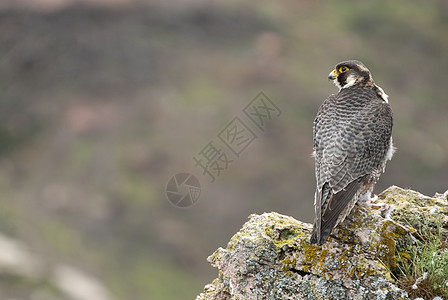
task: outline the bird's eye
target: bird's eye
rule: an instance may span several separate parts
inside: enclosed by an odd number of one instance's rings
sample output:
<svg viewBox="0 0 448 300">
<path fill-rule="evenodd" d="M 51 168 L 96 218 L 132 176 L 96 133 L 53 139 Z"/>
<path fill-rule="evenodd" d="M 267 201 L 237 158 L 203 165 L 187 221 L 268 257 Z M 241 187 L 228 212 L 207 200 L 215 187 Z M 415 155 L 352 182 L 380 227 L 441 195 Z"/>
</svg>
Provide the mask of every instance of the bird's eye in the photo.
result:
<svg viewBox="0 0 448 300">
<path fill-rule="evenodd" d="M 345 66 L 341 66 L 339 69 L 339 73 L 343 73 L 349 70 L 349 68 Z"/>
</svg>

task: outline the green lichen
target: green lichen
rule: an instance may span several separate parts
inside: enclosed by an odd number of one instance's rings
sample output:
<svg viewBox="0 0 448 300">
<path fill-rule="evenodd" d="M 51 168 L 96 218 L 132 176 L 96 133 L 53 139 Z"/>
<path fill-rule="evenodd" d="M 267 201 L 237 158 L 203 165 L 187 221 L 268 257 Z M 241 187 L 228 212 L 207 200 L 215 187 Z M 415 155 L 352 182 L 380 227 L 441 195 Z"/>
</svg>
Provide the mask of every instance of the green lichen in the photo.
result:
<svg viewBox="0 0 448 300">
<path fill-rule="evenodd" d="M 402 251 L 398 252 L 398 257 L 399 261 L 400 261 L 405 264 L 409 262 L 411 259 L 411 255 L 407 252 Z"/>
<path fill-rule="evenodd" d="M 306 273 L 312 269 L 315 262 L 318 256 L 318 252 L 321 250 L 321 246 L 311 245 L 307 243 L 303 243 L 303 251 L 305 258 L 303 264 L 303 269 Z"/>
<path fill-rule="evenodd" d="M 281 249 L 285 246 L 293 246 L 301 243 L 304 237 L 304 232 L 303 227 L 298 226 L 298 224 L 294 224 L 291 222 L 284 221 L 274 225 L 264 227 L 264 233 L 269 237 L 271 242 L 275 245 L 277 249 Z"/>
<path fill-rule="evenodd" d="M 395 239 L 400 235 L 395 233 L 395 230 L 388 230 L 389 221 L 385 221 L 382 227 L 380 236 L 381 236 L 380 242 L 376 246 L 375 251 L 379 259 L 389 268 L 396 267 L 397 263 L 397 259 L 395 255 L 396 245 Z"/>
<path fill-rule="evenodd" d="M 300 232 L 299 232 L 294 228 L 284 228 L 286 229 L 282 229 L 279 231 L 280 235 L 280 239 L 283 240 L 289 240 L 293 239 L 298 236 Z"/>
<path fill-rule="evenodd" d="M 339 261 L 340 269 L 343 271 L 347 270 L 346 269 L 352 265 L 352 259 L 353 258 L 349 257 L 353 248 L 353 246 L 351 246 L 351 247 L 343 251 L 338 261 Z M 349 276 L 353 276 L 353 275 L 350 271 Z"/>
<path fill-rule="evenodd" d="M 352 233 L 346 228 L 342 226 L 339 226 L 338 229 L 337 234 L 336 236 L 337 240 L 347 243 L 353 242 L 352 237 Z M 359 228 L 358 224 L 355 224 L 355 228 Z"/>
<path fill-rule="evenodd" d="M 393 288 L 391 272 L 398 265 L 398 261 L 410 260 L 409 250 L 412 240 L 410 233 L 414 231 L 411 226 L 405 226 L 394 220 L 387 220 L 381 217 L 379 212 L 356 207 L 349 219 L 334 230 L 328 242 L 322 246 L 309 244 L 310 226 L 288 217 L 273 213 L 251 216 L 250 220 L 230 241 L 227 248 L 213 254 L 209 260 L 215 262 L 215 266 L 224 270 L 219 274 L 216 290 L 222 289 L 226 297 L 231 289 L 232 299 L 324 299 L 318 295 L 325 295 L 330 299 L 347 299 L 359 294 L 366 298 L 395 299 L 408 299 L 402 291 Z"/>
<path fill-rule="evenodd" d="M 325 270 L 325 266 L 324 264 L 326 259 L 329 254 L 330 253 L 328 249 L 324 248 L 321 251 L 318 259 L 319 267 L 321 270 Z M 332 257 L 334 260 L 334 255 L 335 254 L 331 253 Z"/>
<path fill-rule="evenodd" d="M 294 257 L 292 258 L 287 258 L 281 261 L 282 266 L 282 270 L 286 272 L 287 271 L 291 270 L 291 269 L 295 268 L 296 264 L 296 258 Z"/>
</svg>

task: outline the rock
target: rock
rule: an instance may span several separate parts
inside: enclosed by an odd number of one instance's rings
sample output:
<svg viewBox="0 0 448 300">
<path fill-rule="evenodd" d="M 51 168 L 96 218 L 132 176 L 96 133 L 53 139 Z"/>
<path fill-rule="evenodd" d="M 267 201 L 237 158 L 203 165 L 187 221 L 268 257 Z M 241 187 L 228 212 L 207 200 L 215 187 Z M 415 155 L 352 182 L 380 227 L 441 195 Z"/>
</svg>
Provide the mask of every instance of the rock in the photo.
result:
<svg viewBox="0 0 448 300">
<path fill-rule="evenodd" d="M 298 221 L 290 217 L 274 213 L 265 213 L 261 215 L 251 215 L 241 230 L 232 237 L 226 249 L 220 248 L 209 257 L 208 261 L 219 270 L 219 276 L 212 283 L 205 286 L 204 291 L 196 299 L 384 299 L 410 299 L 405 291 L 399 288 L 394 281 L 391 271 L 397 268 L 398 259 L 411 257 L 407 250 L 415 241 L 413 235 L 418 227 L 417 220 L 438 221 L 448 224 L 448 205 L 446 194 L 433 198 L 427 197 L 416 192 L 392 186 L 379 196 L 380 200 L 396 207 L 391 219 L 383 218 L 378 210 L 355 207 L 348 218 L 334 230 L 327 243 L 321 246 L 310 245 L 309 241 L 312 225 Z"/>
</svg>

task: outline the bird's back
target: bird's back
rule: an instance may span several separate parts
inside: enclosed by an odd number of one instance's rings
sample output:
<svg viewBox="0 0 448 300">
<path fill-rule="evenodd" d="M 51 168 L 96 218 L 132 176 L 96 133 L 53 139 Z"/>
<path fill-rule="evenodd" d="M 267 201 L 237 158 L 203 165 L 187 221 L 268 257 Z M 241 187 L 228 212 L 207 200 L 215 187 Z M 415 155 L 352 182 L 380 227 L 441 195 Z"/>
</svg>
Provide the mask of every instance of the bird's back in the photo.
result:
<svg viewBox="0 0 448 300">
<path fill-rule="evenodd" d="M 391 133 L 392 119 L 392 113 L 389 105 L 370 87 L 353 87 L 343 89 L 336 95 L 330 96 L 322 105 L 315 120 L 313 131 L 315 164 L 317 185 L 316 196 L 316 214 L 320 214 L 318 219 L 319 239 L 314 233 L 314 240 L 319 243 L 327 238 L 334 226 L 341 222 L 353 207 L 357 199 L 357 194 L 363 183 L 376 173 L 383 163 L 386 154 Z"/>
</svg>

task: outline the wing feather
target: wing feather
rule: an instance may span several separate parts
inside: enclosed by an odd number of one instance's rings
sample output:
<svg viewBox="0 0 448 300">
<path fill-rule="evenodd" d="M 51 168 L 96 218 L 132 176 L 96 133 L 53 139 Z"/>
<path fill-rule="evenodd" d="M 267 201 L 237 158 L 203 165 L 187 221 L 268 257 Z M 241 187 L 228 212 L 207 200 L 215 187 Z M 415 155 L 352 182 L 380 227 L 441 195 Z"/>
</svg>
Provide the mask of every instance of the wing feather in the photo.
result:
<svg viewBox="0 0 448 300">
<path fill-rule="evenodd" d="M 339 216 L 346 206 L 351 200 L 354 196 L 360 186 L 362 179 L 358 179 L 360 180 L 353 181 L 348 185 L 346 189 L 335 194 L 332 194 L 328 185 L 325 187 L 324 185 L 324 190 L 327 190 L 326 196 L 329 199 L 325 201 L 329 203 L 323 211 L 322 211 L 318 226 L 314 226 L 310 241 L 313 244 L 321 244 L 325 242 L 328 238 L 337 222 Z M 321 192 L 320 196 L 324 194 Z"/>
<path fill-rule="evenodd" d="M 319 242 L 326 241 L 337 221 L 340 214 L 357 193 L 363 179 L 377 171 L 383 162 L 390 145 L 390 139 L 392 128 L 392 112 L 389 105 L 377 96 L 373 91 L 369 92 L 362 88 L 354 88 L 350 89 L 343 89 L 336 95 L 332 95 L 326 99 L 320 108 L 313 126 L 314 155 L 316 162 L 316 178 L 317 184 L 315 204 L 320 206 L 319 211 L 316 207 L 316 218 L 311 241 Z"/>
</svg>

